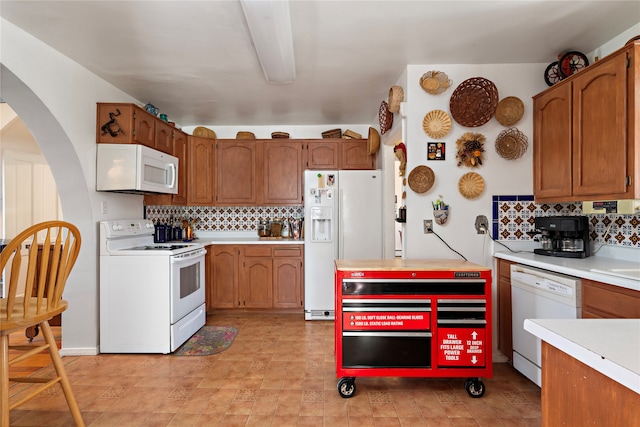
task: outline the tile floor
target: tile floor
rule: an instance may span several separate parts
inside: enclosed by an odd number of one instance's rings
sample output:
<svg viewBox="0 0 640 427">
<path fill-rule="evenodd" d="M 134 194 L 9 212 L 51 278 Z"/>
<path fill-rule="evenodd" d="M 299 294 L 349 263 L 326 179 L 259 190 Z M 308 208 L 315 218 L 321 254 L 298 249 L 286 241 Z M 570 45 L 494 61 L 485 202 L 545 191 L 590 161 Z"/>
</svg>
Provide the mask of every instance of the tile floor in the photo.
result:
<svg viewBox="0 0 640 427">
<path fill-rule="evenodd" d="M 506 364 L 495 364 L 493 378 L 484 380 L 486 392 L 482 398 L 470 398 L 463 387 L 464 379 L 362 377 L 356 380 L 357 394 L 348 400 L 337 394 L 334 358 L 333 322 L 324 321 L 304 322 L 302 315 L 221 314 L 210 316 L 206 324 L 237 327 L 240 331 L 230 348 L 219 354 L 208 356 L 134 355 L 69 356 L 63 359 L 86 424 L 92 426 L 358 426 L 541 426 L 540 389 Z M 11 426 L 68 426 L 73 424 L 60 388 L 56 386 L 11 412 Z M 53 371 L 48 365 L 38 375 Z"/>
</svg>

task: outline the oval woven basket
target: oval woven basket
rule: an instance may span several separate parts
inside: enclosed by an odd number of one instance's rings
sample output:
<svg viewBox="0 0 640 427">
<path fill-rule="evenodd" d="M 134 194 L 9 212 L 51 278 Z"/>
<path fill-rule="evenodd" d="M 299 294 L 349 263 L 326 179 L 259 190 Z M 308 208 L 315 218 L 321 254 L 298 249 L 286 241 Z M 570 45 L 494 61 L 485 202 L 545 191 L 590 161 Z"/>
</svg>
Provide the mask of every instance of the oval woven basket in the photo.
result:
<svg viewBox="0 0 640 427">
<path fill-rule="evenodd" d="M 389 91 L 388 101 L 389 109 L 392 113 L 398 113 L 400 108 L 400 104 L 404 99 L 404 92 L 402 87 L 398 86 L 392 86 Z"/>
<path fill-rule="evenodd" d="M 421 76 L 420 81 L 420 87 L 428 93 L 434 95 L 440 94 L 450 87 L 453 81 L 448 77 L 446 73 L 439 71 L 429 71 Z"/>
<path fill-rule="evenodd" d="M 386 101 L 382 101 L 379 110 L 379 118 L 380 132 L 383 136 L 392 127 L 393 123 L 393 113 L 389 110 L 389 106 Z"/>
<path fill-rule="evenodd" d="M 473 77 L 462 82 L 454 91 L 450 100 L 450 111 L 455 121 L 463 126 L 470 127 L 477 127 L 486 123 L 494 116 L 497 106 L 499 97 L 497 88 L 490 80 L 480 77 Z"/>
<path fill-rule="evenodd" d="M 423 193 L 428 191 L 432 186 L 435 180 L 435 175 L 432 169 L 427 166 L 422 165 L 414 168 L 410 173 L 408 178 L 408 182 L 409 186 L 414 192 L 419 193 Z"/>
<path fill-rule="evenodd" d="M 526 152 L 528 145 L 527 137 L 520 131 L 516 128 L 510 128 L 502 131 L 498 136 L 495 142 L 495 147 L 498 154 L 503 158 L 509 160 L 514 160 L 519 158 Z"/>
<path fill-rule="evenodd" d="M 484 180 L 480 174 L 473 172 L 468 172 L 459 179 L 458 186 L 460 192 L 464 197 L 468 199 L 472 199 L 478 197 L 484 190 L 485 185 Z"/>
<path fill-rule="evenodd" d="M 199 126 L 193 129 L 193 136 L 202 137 L 213 139 L 216 139 L 216 135 L 215 131 L 212 130 L 202 126 Z"/>
<path fill-rule="evenodd" d="M 524 104 L 518 97 L 509 96 L 500 101 L 497 106 L 495 116 L 498 122 L 504 126 L 509 127 L 515 124 L 523 117 L 524 109 Z"/>
<path fill-rule="evenodd" d="M 328 130 L 321 133 L 322 134 L 322 138 L 341 138 L 342 134 L 342 133 L 341 129 L 330 129 L 332 130 Z"/>
<path fill-rule="evenodd" d="M 271 133 L 271 137 L 274 139 L 284 138 L 285 139 L 290 137 L 289 133 L 278 131 Z"/>
<path fill-rule="evenodd" d="M 445 111 L 439 110 L 433 110 L 426 114 L 423 120 L 423 128 L 426 134 L 432 138 L 437 139 L 441 139 L 449 133 L 451 129 L 451 118 Z"/>
</svg>

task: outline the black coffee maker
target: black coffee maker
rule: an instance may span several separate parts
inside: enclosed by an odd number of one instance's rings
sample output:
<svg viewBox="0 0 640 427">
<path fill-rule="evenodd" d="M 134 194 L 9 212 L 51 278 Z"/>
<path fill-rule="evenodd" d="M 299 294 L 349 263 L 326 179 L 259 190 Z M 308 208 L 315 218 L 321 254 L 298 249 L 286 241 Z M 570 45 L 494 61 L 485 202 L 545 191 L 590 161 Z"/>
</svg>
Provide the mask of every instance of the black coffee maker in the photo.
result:
<svg viewBox="0 0 640 427">
<path fill-rule="evenodd" d="M 575 258 L 584 258 L 590 256 L 589 232 L 588 216 L 549 216 L 547 217 L 535 217 L 535 229 L 541 234 L 540 240 L 541 248 L 534 249 L 534 253 L 543 255 L 560 257 Z"/>
</svg>

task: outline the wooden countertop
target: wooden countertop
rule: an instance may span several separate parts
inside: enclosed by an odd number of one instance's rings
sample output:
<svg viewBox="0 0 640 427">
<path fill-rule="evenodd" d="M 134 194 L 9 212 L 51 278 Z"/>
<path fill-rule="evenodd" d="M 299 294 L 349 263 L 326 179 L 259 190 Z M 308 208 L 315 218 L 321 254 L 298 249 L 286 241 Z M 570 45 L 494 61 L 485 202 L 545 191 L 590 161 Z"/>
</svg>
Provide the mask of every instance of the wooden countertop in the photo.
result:
<svg viewBox="0 0 640 427">
<path fill-rule="evenodd" d="M 459 260 L 447 260 L 449 259 L 433 260 L 404 259 L 394 258 L 396 259 L 374 260 L 335 260 L 336 269 L 343 271 L 374 271 L 378 270 L 395 271 L 404 271 L 408 270 L 413 271 L 484 271 L 491 270 L 491 268 L 478 265 L 467 261 Z"/>
</svg>

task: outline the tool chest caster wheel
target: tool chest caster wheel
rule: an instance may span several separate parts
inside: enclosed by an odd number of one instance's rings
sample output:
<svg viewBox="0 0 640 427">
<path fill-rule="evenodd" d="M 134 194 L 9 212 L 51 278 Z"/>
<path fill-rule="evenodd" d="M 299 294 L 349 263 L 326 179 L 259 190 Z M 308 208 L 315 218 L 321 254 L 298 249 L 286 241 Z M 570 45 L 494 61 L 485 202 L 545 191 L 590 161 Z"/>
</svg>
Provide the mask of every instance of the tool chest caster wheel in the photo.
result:
<svg viewBox="0 0 640 427">
<path fill-rule="evenodd" d="M 465 388 L 467 392 L 471 397 L 475 398 L 479 398 L 483 396 L 485 392 L 485 387 L 483 382 L 478 378 L 470 378 L 465 381 Z"/>
<path fill-rule="evenodd" d="M 355 393 L 356 389 L 355 382 L 355 378 L 351 377 L 344 377 L 339 380 L 337 386 L 339 394 L 343 398 L 348 398 L 352 397 Z"/>
</svg>

